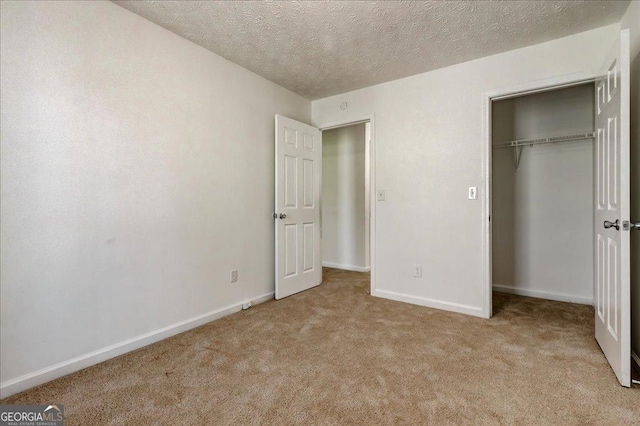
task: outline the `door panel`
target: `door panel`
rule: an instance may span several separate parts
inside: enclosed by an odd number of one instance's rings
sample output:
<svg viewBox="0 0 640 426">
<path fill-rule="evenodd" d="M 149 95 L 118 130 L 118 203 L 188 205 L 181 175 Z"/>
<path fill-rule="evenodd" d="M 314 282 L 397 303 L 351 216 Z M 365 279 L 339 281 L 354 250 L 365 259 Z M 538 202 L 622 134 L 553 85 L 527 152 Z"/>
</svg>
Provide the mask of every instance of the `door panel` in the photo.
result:
<svg viewBox="0 0 640 426">
<path fill-rule="evenodd" d="M 595 276 L 597 285 L 596 298 L 596 310 L 600 321 L 604 322 L 606 310 L 605 305 L 606 298 L 604 293 L 605 287 L 599 283 L 604 283 L 606 271 L 606 241 L 599 233 L 597 236 L 597 243 L 596 256 L 597 260 L 596 267 L 596 272 Z"/>
<path fill-rule="evenodd" d="M 596 170 L 595 195 L 595 251 L 595 337 L 622 386 L 630 386 L 630 275 L 629 264 L 630 260 L 629 229 L 622 224 L 629 220 L 630 210 L 629 151 L 629 30 L 624 30 L 604 65 L 602 76 L 596 84 L 595 102 L 596 153 L 595 166 Z"/>
<path fill-rule="evenodd" d="M 303 208 L 314 208 L 314 164 L 313 160 L 303 159 L 303 186 L 304 190 L 303 199 Z"/>
<path fill-rule="evenodd" d="M 314 229 L 315 225 L 312 223 L 303 223 L 304 235 L 304 254 L 303 271 L 306 272 L 313 271 L 315 264 L 314 260 L 315 254 L 315 248 Z"/>
<path fill-rule="evenodd" d="M 322 277 L 320 242 L 320 218 L 321 148 L 321 132 L 316 128 L 276 114 L 275 152 L 276 156 L 275 197 L 276 275 L 276 299 L 280 299 L 315 286 L 321 283 Z"/>
<path fill-rule="evenodd" d="M 297 228 L 296 224 L 284 224 L 284 252 L 285 260 L 284 277 L 287 278 L 297 275 Z"/>
<path fill-rule="evenodd" d="M 297 158 L 293 156 L 286 155 L 284 156 L 285 168 L 284 184 L 285 186 L 285 194 L 284 207 L 291 208 L 296 208 L 297 198 Z"/>
</svg>

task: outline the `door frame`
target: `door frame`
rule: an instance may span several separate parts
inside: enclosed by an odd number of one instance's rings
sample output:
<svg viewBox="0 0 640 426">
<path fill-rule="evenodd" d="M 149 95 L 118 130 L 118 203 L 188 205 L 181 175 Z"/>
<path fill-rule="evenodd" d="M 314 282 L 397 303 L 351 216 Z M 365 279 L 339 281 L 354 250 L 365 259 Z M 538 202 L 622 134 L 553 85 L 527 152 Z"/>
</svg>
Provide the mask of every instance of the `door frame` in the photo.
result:
<svg viewBox="0 0 640 426">
<path fill-rule="evenodd" d="M 492 122 L 492 101 L 512 98 L 525 95 L 539 93 L 594 82 L 600 77 L 598 69 L 533 81 L 522 84 L 489 91 L 483 93 L 481 109 L 482 113 L 481 164 L 484 194 L 481 198 L 482 202 L 482 242 L 483 288 L 482 317 L 491 318 L 493 313 L 492 296 L 493 291 L 492 274 L 492 226 L 490 220 L 492 205 L 491 181 L 492 173 L 492 136 L 491 132 Z"/>
<path fill-rule="evenodd" d="M 370 295 L 376 296 L 376 253 L 375 249 L 376 233 L 376 196 L 375 171 L 376 167 L 375 156 L 375 139 L 376 135 L 375 128 L 375 113 L 370 113 L 338 121 L 316 123 L 312 124 L 323 131 L 369 122 L 370 126 L 369 157 L 366 159 L 369 164 L 369 254 L 370 276 Z M 322 186 L 321 184 L 320 195 L 322 201 Z"/>
</svg>

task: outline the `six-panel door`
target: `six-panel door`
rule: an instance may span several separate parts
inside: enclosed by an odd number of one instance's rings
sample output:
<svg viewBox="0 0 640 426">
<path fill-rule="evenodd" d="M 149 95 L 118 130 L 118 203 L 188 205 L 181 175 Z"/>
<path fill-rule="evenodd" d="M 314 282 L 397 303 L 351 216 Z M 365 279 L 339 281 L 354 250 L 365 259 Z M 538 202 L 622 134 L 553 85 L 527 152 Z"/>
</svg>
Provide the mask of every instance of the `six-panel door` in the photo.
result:
<svg viewBox="0 0 640 426">
<path fill-rule="evenodd" d="M 321 284 L 322 279 L 320 232 L 320 195 L 321 173 L 321 132 L 316 128 L 276 114 L 276 176 L 275 180 L 276 196 L 276 300 Z"/>
<path fill-rule="evenodd" d="M 629 219 L 629 57 L 628 33 L 623 31 L 620 42 L 615 48 L 606 63 L 602 78 L 596 82 L 595 101 L 595 124 L 596 130 L 595 153 L 595 272 L 595 336 L 616 375 L 623 386 L 630 386 L 630 328 L 629 261 L 630 257 L 629 232 L 623 228 L 623 221 Z"/>
</svg>

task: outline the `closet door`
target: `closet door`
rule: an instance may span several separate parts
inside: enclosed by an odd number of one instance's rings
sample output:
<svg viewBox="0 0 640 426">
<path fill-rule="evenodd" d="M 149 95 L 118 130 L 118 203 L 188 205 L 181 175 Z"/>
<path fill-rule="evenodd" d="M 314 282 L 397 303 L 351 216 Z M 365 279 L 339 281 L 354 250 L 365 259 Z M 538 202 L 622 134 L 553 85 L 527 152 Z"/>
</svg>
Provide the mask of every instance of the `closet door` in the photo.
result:
<svg viewBox="0 0 640 426">
<path fill-rule="evenodd" d="M 629 220 L 630 212 L 630 160 L 629 155 L 630 133 L 630 94 L 629 30 L 624 30 L 605 64 L 600 79 L 596 85 L 595 125 L 596 129 L 595 170 L 596 174 L 595 203 L 595 337 L 621 384 L 630 387 L 631 350 L 630 345 L 630 252 Z"/>
</svg>

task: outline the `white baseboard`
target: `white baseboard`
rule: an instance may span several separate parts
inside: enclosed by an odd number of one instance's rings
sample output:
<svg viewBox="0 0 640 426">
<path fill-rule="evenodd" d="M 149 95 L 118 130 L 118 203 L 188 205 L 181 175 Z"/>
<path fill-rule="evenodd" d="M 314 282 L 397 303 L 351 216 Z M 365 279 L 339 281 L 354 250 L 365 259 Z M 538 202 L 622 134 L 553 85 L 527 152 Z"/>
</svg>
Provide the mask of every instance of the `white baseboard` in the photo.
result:
<svg viewBox="0 0 640 426">
<path fill-rule="evenodd" d="M 640 357 L 632 350 L 631 354 L 632 358 L 632 359 L 635 363 L 638 371 L 640 371 Z"/>
<path fill-rule="evenodd" d="M 519 295 L 550 300 L 573 303 L 580 304 L 593 305 L 593 299 L 590 297 L 584 297 L 548 292 L 525 289 L 521 289 L 500 285 L 493 285 L 493 290 L 497 292 Z"/>
<path fill-rule="evenodd" d="M 242 304 L 248 302 L 254 305 L 273 299 L 275 293 L 271 292 L 266 294 L 225 307 L 204 314 L 124 341 L 54 365 L 1 383 L 0 388 L 0 399 L 23 391 L 110 359 L 200 326 L 220 318 L 224 317 L 242 310 Z"/>
<path fill-rule="evenodd" d="M 381 290 L 377 289 L 372 292 L 372 295 L 377 297 L 428 307 L 448 311 L 465 314 L 478 317 L 484 317 L 482 309 L 480 307 L 476 307 L 438 300 L 398 293 L 386 290 Z"/>
<path fill-rule="evenodd" d="M 364 267 L 352 265 L 342 264 L 333 263 L 329 262 L 323 262 L 322 265 L 324 267 L 338 269 L 353 271 L 358 272 L 370 272 L 370 267 Z"/>
</svg>

